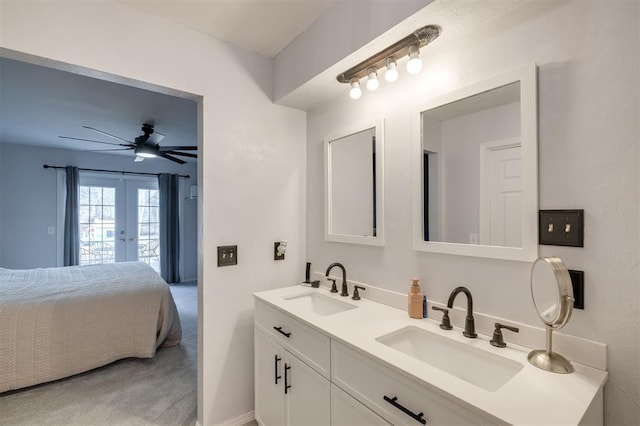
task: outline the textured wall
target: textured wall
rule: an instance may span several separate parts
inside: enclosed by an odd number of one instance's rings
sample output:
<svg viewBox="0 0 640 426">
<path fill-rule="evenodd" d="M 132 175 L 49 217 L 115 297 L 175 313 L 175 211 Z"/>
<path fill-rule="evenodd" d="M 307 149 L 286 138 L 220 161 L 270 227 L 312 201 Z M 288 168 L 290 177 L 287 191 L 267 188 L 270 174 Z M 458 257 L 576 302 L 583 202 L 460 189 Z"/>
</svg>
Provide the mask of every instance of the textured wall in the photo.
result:
<svg viewBox="0 0 640 426">
<path fill-rule="evenodd" d="M 0 46 L 6 48 L 192 93 L 203 97 L 198 119 L 201 128 L 198 173 L 201 209 L 199 228 L 199 278 L 200 320 L 198 417 L 201 425 L 219 424 L 253 410 L 253 292 L 290 284 L 304 277 L 305 217 L 305 113 L 274 105 L 270 101 L 272 72 L 270 60 L 165 20 L 115 2 L 56 2 L 2 1 L 0 5 Z M 239 266 L 216 268 L 216 245 L 239 244 Z M 273 262 L 273 241 L 289 240 L 286 261 Z"/>
<path fill-rule="evenodd" d="M 530 300 L 528 263 L 412 252 L 410 146 L 411 112 L 427 99 L 531 62 L 538 63 L 539 103 L 539 205 L 541 209 L 578 208 L 585 209 L 585 248 L 540 246 L 541 256 L 559 255 L 571 269 L 585 270 L 585 311 L 576 311 L 563 332 L 608 344 L 609 379 L 605 392 L 606 423 L 612 425 L 640 425 L 640 368 L 639 259 L 639 82 L 639 14 L 637 1 L 577 1 L 569 2 L 533 2 L 458 39 L 442 44 L 437 42 L 422 51 L 426 69 L 416 78 L 403 73 L 394 85 L 382 83 L 378 93 L 365 92 L 359 101 L 350 100 L 347 94 L 308 113 L 307 243 L 309 259 L 320 270 L 333 261 L 343 261 L 351 279 L 406 293 L 412 276 L 419 276 L 428 298 L 443 303 L 454 286 L 466 285 L 473 294 L 476 311 L 537 326 L 541 325 Z M 385 185 L 385 248 L 324 242 L 322 231 L 322 135 L 349 122 L 382 115 L 386 118 Z"/>
</svg>

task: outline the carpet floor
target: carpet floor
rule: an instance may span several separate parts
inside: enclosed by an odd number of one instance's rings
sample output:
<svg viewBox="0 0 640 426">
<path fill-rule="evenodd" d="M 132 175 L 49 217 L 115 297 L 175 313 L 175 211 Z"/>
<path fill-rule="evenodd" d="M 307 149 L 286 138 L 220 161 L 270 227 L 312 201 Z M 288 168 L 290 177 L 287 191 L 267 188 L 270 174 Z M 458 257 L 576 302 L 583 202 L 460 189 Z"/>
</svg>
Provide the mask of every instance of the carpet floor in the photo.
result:
<svg viewBox="0 0 640 426">
<path fill-rule="evenodd" d="M 197 287 L 195 282 L 172 285 L 171 290 L 179 312 L 183 333 L 181 345 L 159 349 L 153 359 L 128 358 L 88 372 L 57 381 L 0 394 L 0 425 L 63 425 L 102 426 L 195 425 L 197 412 Z"/>
</svg>

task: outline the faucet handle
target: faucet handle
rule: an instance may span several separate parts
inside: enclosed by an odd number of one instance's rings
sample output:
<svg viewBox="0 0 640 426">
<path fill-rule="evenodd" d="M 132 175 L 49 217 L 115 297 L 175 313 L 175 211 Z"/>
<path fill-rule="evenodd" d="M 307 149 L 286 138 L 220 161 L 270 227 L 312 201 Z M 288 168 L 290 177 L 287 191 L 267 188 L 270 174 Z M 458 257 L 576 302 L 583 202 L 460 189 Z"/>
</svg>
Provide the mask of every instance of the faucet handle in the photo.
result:
<svg viewBox="0 0 640 426">
<path fill-rule="evenodd" d="M 443 312 L 442 321 L 440 325 L 440 328 L 446 330 L 450 330 L 454 327 L 451 326 L 449 315 L 449 310 L 445 308 L 441 308 L 436 306 L 432 306 L 433 311 L 434 310 Z"/>
<path fill-rule="evenodd" d="M 332 286 L 330 292 L 333 293 L 337 293 L 338 291 L 336 283 L 336 279 L 328 278 L 328 280 L 332 282 Z"/>
<path fill-rule="evenodd" d="M 501 324 L 496 322 L 495 324 L 495 328 L 492 340 L 490 340 L 491 345 L 502 348 L 506 347 L 506 343 L 504 342 L 503 335 L 501 329 L 503 328 L 515 332 L 519 332 L 519 328 L 514 327 Z"/>
<path fill-rule="evenodd" d="M 354 292 L 352 298 L 354 300 L 360 300 L 361 298 L 359 295 L 358 289 L 360 289 L 364 291 L 366 290 L 366 288 L 361 286 L 355 285 L 354 286 Z"/>
</svg>

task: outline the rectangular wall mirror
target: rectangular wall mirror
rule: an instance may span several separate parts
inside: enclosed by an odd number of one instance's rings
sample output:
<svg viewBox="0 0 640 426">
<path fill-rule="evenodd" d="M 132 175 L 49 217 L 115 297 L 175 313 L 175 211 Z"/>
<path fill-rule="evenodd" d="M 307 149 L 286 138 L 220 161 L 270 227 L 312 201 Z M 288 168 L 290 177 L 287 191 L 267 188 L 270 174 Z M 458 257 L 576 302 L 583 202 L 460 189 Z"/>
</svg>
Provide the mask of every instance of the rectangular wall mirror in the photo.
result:
<svg viewBox="0 0 640 426">
<path fill-rule="evenodd" d="M 422 106 L 413 116 L 413 167 L 414 217 L 413 224 L 414 250 L 422 251 L 526 261 L 537 259 L 537 110 L 536 67 L 531 65 L 444 95 Z"/>
<path fill-rule="evenodd" d="M 383 206 L 383 196 L 384 178 L 383 174 L 384 146 L 383 119 L 361 123 L 331 134 L 325 138 L 325 160 L 324 164 L 325 182 L 325 240 L 337 242 L 376 245 L 384 245 Z"/>
</svg>

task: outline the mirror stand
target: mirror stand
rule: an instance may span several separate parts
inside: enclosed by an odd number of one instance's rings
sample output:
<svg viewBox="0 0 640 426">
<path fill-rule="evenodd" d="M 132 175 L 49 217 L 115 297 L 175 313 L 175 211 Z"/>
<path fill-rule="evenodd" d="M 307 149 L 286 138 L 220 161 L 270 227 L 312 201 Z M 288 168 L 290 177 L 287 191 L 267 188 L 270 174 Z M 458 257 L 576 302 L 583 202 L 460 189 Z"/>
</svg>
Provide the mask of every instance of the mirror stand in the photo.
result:
<svg viewBox="0 0 640 426">
<path fill-rule="evenodd" d="M 552 338 L 553 328 L 549 326 L 546 326 L 546 349 L 534 350 L 528 354 L 528 361 L 533 365 L 544 370 L 556 373 L 565 374 L 572 373 L 574 369 L 571 363 L 566 358 L 559 354 L 552 351 Z"/>
</svg>

